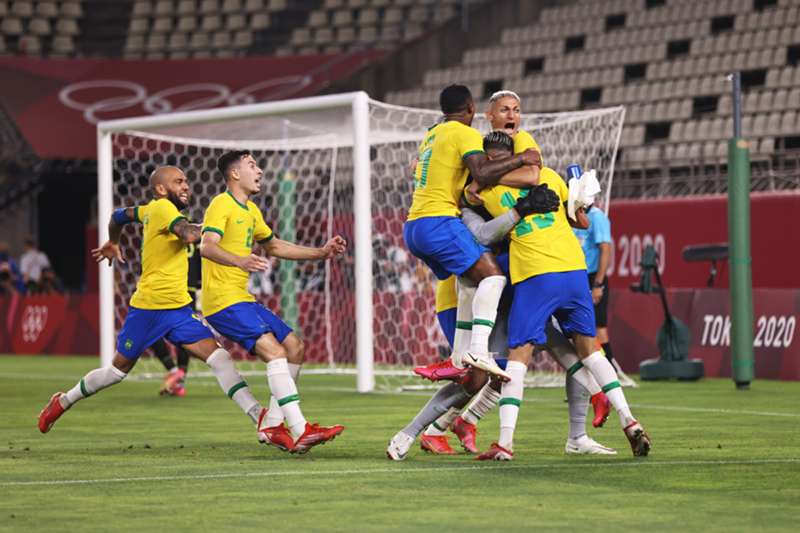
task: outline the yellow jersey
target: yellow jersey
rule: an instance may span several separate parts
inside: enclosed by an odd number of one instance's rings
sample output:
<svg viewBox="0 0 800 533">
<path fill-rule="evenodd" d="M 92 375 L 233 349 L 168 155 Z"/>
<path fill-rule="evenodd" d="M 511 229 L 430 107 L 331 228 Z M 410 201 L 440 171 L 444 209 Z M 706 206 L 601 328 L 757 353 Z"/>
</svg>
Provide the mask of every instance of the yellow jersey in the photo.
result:
<svg viewBox="0 0 800 533">
<path fill-rule="evenodd" d="M 171 232 L 176 222 L 186 218 L 168 198 L 159 198 L 134 209 L 135 220 L 143 224 L 143 233 L 141 249 L 142 273 L 135 291 L 130 300 L 131 307 L 143 309 L 175 309 L 188 305 L 191 301 L 187 286 L 188 265 L 187 256 L 187 247 L 179 237 Z"/>
<path fill-rule="evenodd" d="M 456 281 L 457 277 L 453 275 L 444 280 L 437 280 L 437 283 L 435 297 L 435 306 L 436 314 L 457 307 Z"/>
<path fill-rule="evenodd" d="M 414 174 L 414 189 L 413 198 L 408 217 L 409 221 L 427 217 L 459 215 L 458 201 L 465 184 L 468 173 L 468 168 L 465 163 L 465 158 L 471 155 L 484 152 L 482 135 L 475 129 L 456 121 L 448 121 L 430 128 L 419 148 L 418 159 Z"/>
<path fill-rule="evenodd" d="M 513 137 L 514 145 L 514 154 L 518 154 L 523 152 L 528 149 L 533 149 L 542 154 L 541 148 L 531 135 L 531 134 L 523 130 L 519 130 Z"/>
<path fill-rule="evenodd" d="M 539 183 L 544 183 L 559 196 L 562 202 L 557 212 L 542 214 L 533 214 L 518 222 L 510 234 L 510 272 L 512 283 L 515 284 L 533 276 L 546 273 L 585 270 L 586 266 L 582 249 L 568 222 L 565 208 L 563 204 L 568 198 L 568 188 L 563 179 L 552 169 L 545 167 L 541 169 Z M 484 202 L 484 206 L 494 218 L 513 208 L 519 197 L 527 194 L 527 190 L 498 185 L 483 190 L 480 194 Z"/>
<path fill-rule="evenodd" d="M 201 232 L 213 232 L 219 234 L 221 238 L 218 244 L 227 252 L 243 257 L 251 254 L 254 242 L 262 243 L 274 237 L 273 232 L 265 222 L 259 209 L 254 203 L 248 200 L 246 204 L 242 204 L 228 191 L 213 198 L 206 211 Z M 247 290 L 249 273 L 237 267 L 222 265 L 204 257 L 201 264 L 202 276 L 202 310 L 204 315 L 208 316 L 234 304 L 242 302 L 254 302 L 255 298 Z"/>
</svg>

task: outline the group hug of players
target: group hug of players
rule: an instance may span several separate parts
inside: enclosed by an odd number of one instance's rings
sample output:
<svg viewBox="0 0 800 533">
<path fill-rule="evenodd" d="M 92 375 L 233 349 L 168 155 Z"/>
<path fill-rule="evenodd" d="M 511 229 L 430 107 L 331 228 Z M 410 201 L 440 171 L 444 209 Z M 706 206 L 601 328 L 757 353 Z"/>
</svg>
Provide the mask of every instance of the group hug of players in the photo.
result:
<svg viewBox="0 0 800 533">
<path fill-rule="evenodd" d="M 466 86 L 451 85 L 439 95 L 444 120 L 429 130 L 420 147 L 414 173 L 414 194 L 403 236 L 409 250 L 430 267 L 440 282 L 437 292 L 437 312 L 448 302 L 457 302 L 455 321 L 440 313 L 441 322 L 453 349 L 450 359 L 413 370 L 427 379 L 450 381 L 439 389 L 411 423 L 392 438 L 386 453 L 392 460 L 403 460 L 421 432 L 423 449 L 437 453 L 452 453 L 443 432 L 451 427 L 466 450 L 475 453 L 475 423 L 497 403 L 500 407 L 500 437 L 479 459 L 510 460 L 513 456 L 513 434 L 523 394 L 524 377 L 535 347 L 546 347 L 567 370 L 570 425 L 567 453 L 617 453 L 587 437 L 584 427 L 590 397 L 595 410 L 594 426 L 604 423 L 611 403 L 616 410 L 635 456 L 648 455 L 650 439 L 629 409 L 615 371 L 595 342 L 595 320 L 584 256 L 566 215 L 567 186 L 558 174 L 543 165 L 541 151 L 529 134 L 519 130 L 520 99 L 511 91 L 501 91 L 491 98 L 494 131 L 485 138 L 471 126 L 476 107 Z M 277 238 L 250 197 L 260 191 L 263 173 L 249 151 L 228 151 L 216 162 L 228 189 L 211 200 L 201 225 L 190 223 L 181 212 L 190 202 L 189 184 L 182 170 L 172 166 L 158 167 L 150 177 L 151 202 L 117 209 L 109 222 L 109 240 L 92 252 L 97 261 L 125 262 L 119 243 L 124 225 L 134 223 L 143 225 L 141 253 L 142 272 L 118 338 L 112 365 L 92 370 L 68 391 L 55 393 L 39 415 L 38 427 L 45 434 L 73 404 L 123 380 L 145 350 L 164 339 L 207 364 L 224 392 L 255 424 L 259 441 L 292 453 L 303 453 L 338 436 L 345 427 L 308 424 L 302 412 L 296 383 L 304 358 L 304 342 L 278 317 L 247 292 L 248 274 L 269 269 L 268 260 L 252 251 L 256 243 L 270 256 L 293 260 L 324 260 L 343 255 L 347 242 L 338 235 L 319 248 L 298 245 Z M 265 362 L 271 395 L 268 408 L 260 405 L 237 370 L 229 353 L 218 344 L 211 329 L 193 312 L 187 282 L 186 246 L 198 245 L 202 259 L 202 316 L 215 330 Z M 586 215 L 579 211 L 575 225 L 586 227 Z M 508 357 L 494 359 L 492 351 Z"/>
</svg>

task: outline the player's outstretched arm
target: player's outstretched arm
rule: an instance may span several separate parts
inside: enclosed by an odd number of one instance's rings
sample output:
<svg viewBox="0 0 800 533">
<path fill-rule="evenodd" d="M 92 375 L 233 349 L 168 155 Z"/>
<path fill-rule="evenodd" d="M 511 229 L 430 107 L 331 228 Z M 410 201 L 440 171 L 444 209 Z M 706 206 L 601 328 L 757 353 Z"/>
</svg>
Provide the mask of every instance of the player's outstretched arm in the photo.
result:
<svg viewBox="0 0 800 533">
<path fill-rule="evenodd" d="M 171 228 L 171 232 L 178 236 L 186 244 L 194 244 L 199 242 L 201 238 L 201 226 L 197 224 L 193 224 L 184 219 L 182 219 L 175 223 Z"/>
<path fill-rule="evenodd" d="M 217 263 L 227 266 L 234 266 L 248 272 L 266 271 L 269 267 L 269 263 L 267 259 L 253 254 L 246 256 L 239 256 L 226 251 L 219 244 L 221 237 L 218 233 L 208 232 L 203 233 L 200 248 L 201 256 Z"/>
<path fill-rule="evenodd" d="M 135 207 L 127 207 L 118 209 L 113 212 L 108 224 L 109 240 L 99 247 L 91 250 L 92 257 L 99 263 L 106 259 L 111 266 L 115 259 L 121 263 L 125 262 L 119 246 L 119 242 L 123 228 L 126 224 L 136 221 Z"/>
<path fill-rule="evenodd" d="M 322 247 L 309 247 L 296 244 L 276 238 L 273 238 L 263 243 L 263 248 L 269 255 L 283 259 L 300 260 L 320 260 L 332 258 L 343 254 L 346 248 L 347 242 L 339 235 L 333 237 Z"/>
<path fill-rule="evenodd" d="M 490 160 L 484 152 L 475 153 L 466 157 L 465 162 L 473 178 L 483 187 L 497 184 L 502 177 L 512 171 L 527 165 L 529 165 L 541 167 L 541 157 L 538 151 L 532 149 L 528 149 L 523 152 L 504 159 L 494 159 Z"/>
<path fill-rule="evenodd" d="M 484 246 L 488 246 L 504 238 L 514 227 L 520 219 L 519 214 L 513 208 L 499 216 L 487 221 L 479 214 L 469 207 L 462 207 L 462 219 L 464 223 L 476 239 Z"/>
</svg>

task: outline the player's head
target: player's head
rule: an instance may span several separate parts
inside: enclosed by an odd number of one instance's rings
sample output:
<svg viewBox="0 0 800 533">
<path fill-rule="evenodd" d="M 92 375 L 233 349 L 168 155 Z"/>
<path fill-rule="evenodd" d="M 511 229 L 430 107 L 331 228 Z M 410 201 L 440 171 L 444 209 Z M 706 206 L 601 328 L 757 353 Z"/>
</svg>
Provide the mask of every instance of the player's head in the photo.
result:
<svg viewBox="0 0 800 533">
<path fill-rule="evenodd" d="M 472 96 L 469 88 L 463 85 L 454 84 L 444 88 L 441 92 L 439 98 L 441 110 L 444 115 L 460 115 L 462 120 L 470 126 L 475 113 L 475 108 Z"/>
<path fill-rule="evenodd" d="M 225 178 L 229 187 L 236 186 L 240 188 L 248 195 L 254 194 L 260 191 L 263 172 L 258 166 L 255 160 L 250 152 L 245 150 L 231 151 L 224 154 L 218 159 L 217 165 L 219 170 Z"/>
<path fill-rule="evenodd" d="M 483 147 L 489 159 L 498 159 L 505 158 L 513 154 L 514 144 L 512 137 L 503 131 L 492 131 L 483 138 Z"/>
<path fill-rule="evenodd" d="M 486 114 L 486 118 L 490 123 L 493 130 L 500 130 L 512 136 L 516 134 L 520 126 L 521 106 L 521 101 L 519 96 L 515 92 L 508 90 L 496 91 L 490 98 Z"/>
<path fill-rule="evenodd" d="M 181 169 L 173 166 L 163 166 L 155 169 L 150 176 L 150 186 L 155 198 L 167 198 L 180 210 L 187 207 L 191 196 L 187 178 Z"/>
</svg>

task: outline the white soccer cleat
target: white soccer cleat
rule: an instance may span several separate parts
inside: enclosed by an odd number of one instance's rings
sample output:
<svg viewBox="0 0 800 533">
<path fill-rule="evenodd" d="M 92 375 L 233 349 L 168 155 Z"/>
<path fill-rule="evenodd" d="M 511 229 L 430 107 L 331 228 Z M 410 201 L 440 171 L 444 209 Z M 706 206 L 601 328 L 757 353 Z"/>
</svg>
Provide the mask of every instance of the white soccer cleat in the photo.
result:
<svg viewBox="0 0 800 533">
<path fill-rule="evenodd" d="M 493 357 L 489 353 L 483 354 L 473 353 L 468 351 L 464 353 L 462 360 L 464 364 L 487 372 L 498 377 L 503 381 L 510 381 L 512 376 L 499 367 Z"/>
<path fill-rule="evenodd" d="M 407 435 L 401 431 L 396 434 L 390 441 L 386 451 L 386 454 L 389 459 L 396 461 L 401 461 L 406 458 L 416 438 Z"/>
<path fill-rule="evenodd" d="M 573 455 L 582 455 L 586 454 L 593 455 L 615 455 L 618 453 L 615 449 L 607 447 L 595 441 L 587 435 L 584 435 L 576 439 L 568 438 L 565 447 L 565 453 Z"/>
</svg>

